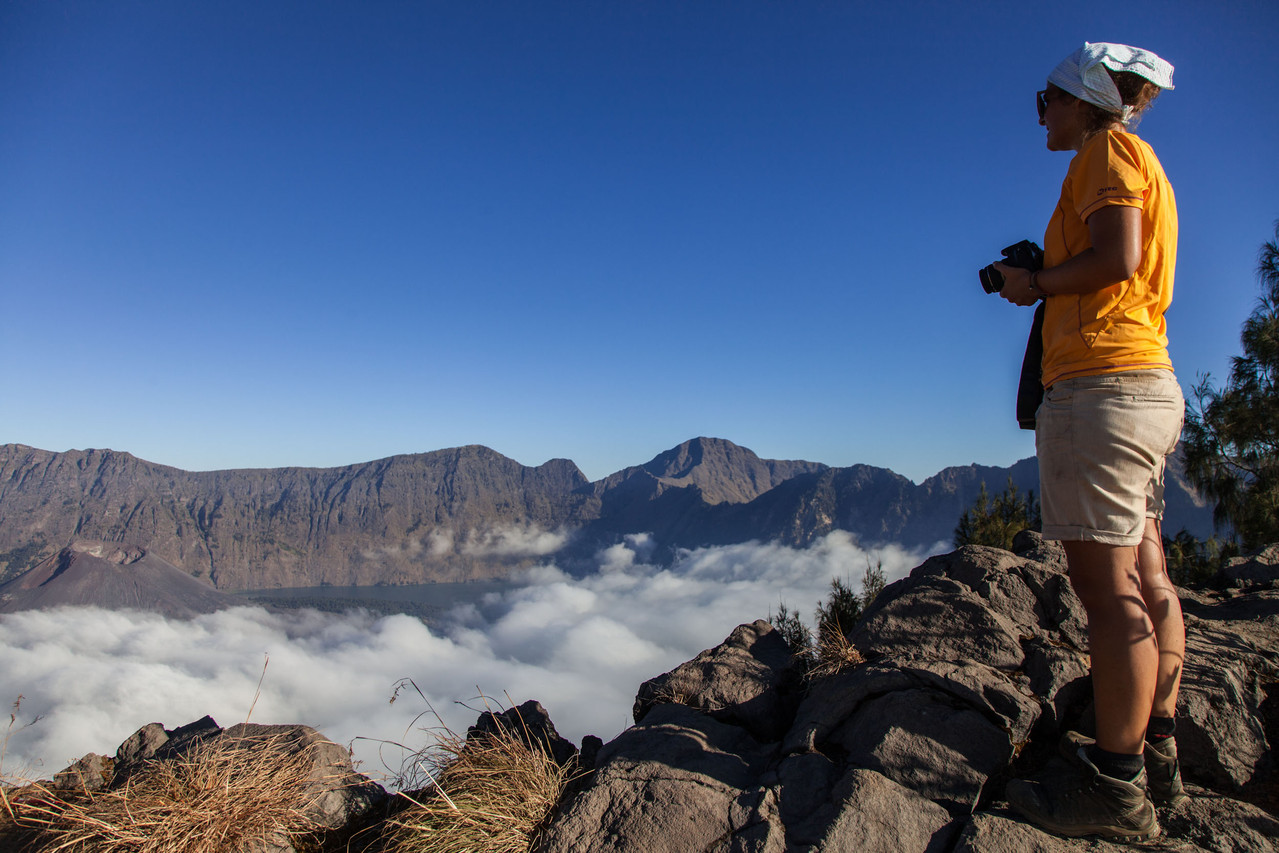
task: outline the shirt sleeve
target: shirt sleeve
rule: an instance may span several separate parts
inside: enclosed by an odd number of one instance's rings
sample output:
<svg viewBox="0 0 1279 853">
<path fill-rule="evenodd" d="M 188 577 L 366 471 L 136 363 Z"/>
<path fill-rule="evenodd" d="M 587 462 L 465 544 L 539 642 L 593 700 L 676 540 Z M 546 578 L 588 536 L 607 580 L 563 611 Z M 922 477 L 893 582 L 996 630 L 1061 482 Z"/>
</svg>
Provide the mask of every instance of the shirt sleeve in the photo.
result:
<svg viewBox="0 0 1279 853">
<path fill-rule="evenodd" d="M 1086 220 L 1093 213 L 1104 206 L 1119 206 L 1144 207 L 1149 182 L 1146 177 L 1138 150 L 1117 133 L 1107 132 L 1103 138 L 1096 139 L 1081 152 L 1074 197 L 1076 210 L 1081 220 Z"/>
</svg>

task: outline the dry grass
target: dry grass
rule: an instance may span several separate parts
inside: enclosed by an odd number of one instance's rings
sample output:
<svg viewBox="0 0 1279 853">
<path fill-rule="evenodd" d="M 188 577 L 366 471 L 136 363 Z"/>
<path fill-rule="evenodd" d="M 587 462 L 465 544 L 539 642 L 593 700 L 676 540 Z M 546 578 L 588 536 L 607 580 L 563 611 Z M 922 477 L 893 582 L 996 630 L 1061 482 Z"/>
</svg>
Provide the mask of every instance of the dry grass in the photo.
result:
<svg viewBox="0 0 1279 853">
<path fill-rule="evenodd" d="M 6 787 L 4 782 L 0 779 L 0 845 L 6 850 L 18 846 L 11 837 L 18 832 L 18 827 L 15 821 L 11 799 L 17 796 L 18 790 Z"/>
<path fill-rule="evenodd" d="M 24 819 L 25 810 L 32 802 L 49 800 L 49 790 L 41 783 L 12 784 L 0 794 L 0 849 L 8 853 L 36 853 L 57 848 L 47 844 L 48 838 L 42 836 L 39 827 Z"/>
<path fill-rule="evenodd" d="M 864 658 L 836 623 L 833 630 L 823 631 L 816 651 L 817 661 L 807 675 L 811 679 L 818 679 L 833 675 L 864 662 Z"/>
<path fill-rule="evenodd" d="M 559 800 L 574 771 L 557 765 L 546 750 L 530 747 L 515 733 L 505 732 L 467 740 L 446 729 L 434 735 L 435 746 L 417 755 L 412 763 L 417 779 L 426 786 L 417 794 L 398 794 L 411 804 L 385 823 L 380 849 L 393 853 L 526 853 Z"/>
<path fill-rule="evenodd" d="M 305 813 L 308 779 L 314 766 L 308 750 L 290 751 L 280 739 L 221 737 L 195 743 L 178 758 L 150 762 L 118 790 L 75 794 L 34 786 L 25 790 L 23 796 L 8 798 L 9 819 L 31 835 L 30 850 L 36 853 L 234 853 L 269 838 L 288 839 L 317 829 Z"/>
<path fill-rule="evenodd" d="M 11 851 L 25 849 L 29 834 L 19 825 L 14 804 L 30 793 L 32 789 L 4 770 L 8 745 L 16 727 L 18 731 L 39 721 L 39 716 L 22 726 L 17 725 L 21 704 L 24 697 L 19 695 L 12 705 L 9 723 L 0 742 L 0 849 Z"/>
<path fill-rule="evenodd" d="M 686 692 L 673 686 L 673 681 L 667 681 L 654 692 L 650 700 L 653 705 L 662 704 L 678 704 L 708 713 L 719 709 L 705 702 L 703 698 L 693 693 Z"/>
</svg>

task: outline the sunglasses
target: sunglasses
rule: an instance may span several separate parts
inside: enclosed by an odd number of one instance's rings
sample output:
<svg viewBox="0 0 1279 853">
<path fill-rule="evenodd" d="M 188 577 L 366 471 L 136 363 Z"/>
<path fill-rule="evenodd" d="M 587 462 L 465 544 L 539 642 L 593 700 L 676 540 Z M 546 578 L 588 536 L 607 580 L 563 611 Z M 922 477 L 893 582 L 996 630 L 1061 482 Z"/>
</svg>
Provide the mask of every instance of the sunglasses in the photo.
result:
<svg viewBox="0 0 1279 853">
<path fill-rule="evenodd" d="M 1050 94 L 1054 100 L 1069 95 L 1061 90 L 1055 89 L 1049 90 L 1041 90 L 1036 92 L 1036 103 L 1039 120 L 1043 120 L 1050 100 Z"/>
</svg>

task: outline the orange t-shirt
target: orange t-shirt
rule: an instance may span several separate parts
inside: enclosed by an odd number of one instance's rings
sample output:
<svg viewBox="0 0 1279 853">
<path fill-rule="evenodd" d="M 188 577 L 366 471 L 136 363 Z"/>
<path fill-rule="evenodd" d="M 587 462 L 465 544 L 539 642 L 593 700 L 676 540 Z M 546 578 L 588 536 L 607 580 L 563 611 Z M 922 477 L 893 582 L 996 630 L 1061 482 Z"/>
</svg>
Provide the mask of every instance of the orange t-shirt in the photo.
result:
<svg viewBox="0 0 1279 853">
<path fill-rule="evenodd" d="M 1172 368 L 1167 348 L 1165 313 L 1172 300 L 1176 257 L 1178 224 L 1174 194 L 1159 161 L 1148 144 L 1135 135 L 1115 130 L 1094 135 L 1073 158 L 1063 183 L 1059 203 L 1046 230 L 1044 241 L 1044 267 L 1054 267 L 1091 247 L 1087 218 L 1105 205 L 1137 206 L 1141 212 L 1142 258 L 1133 278 L 1091 293 L 1051 296 L 1046 303 L 1044 330 L 1043 384 L 1047 387 L 1060 379 L 1138 369 Z"/>
</svg>

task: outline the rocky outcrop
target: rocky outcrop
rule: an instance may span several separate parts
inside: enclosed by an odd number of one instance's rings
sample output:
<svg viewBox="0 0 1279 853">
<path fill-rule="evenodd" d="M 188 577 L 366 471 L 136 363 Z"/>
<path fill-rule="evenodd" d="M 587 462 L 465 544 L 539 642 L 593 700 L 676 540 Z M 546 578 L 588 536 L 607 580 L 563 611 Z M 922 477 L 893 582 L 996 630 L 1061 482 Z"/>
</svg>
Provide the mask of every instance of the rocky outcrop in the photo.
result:
<svg viewBox="0 0 1279 853">
<path fill-rule="evenodd" d="M 549 715 L 540 703 L 534 700 L 528 700 L 522 705 L 499 712 L 487 711 L 479 716 L 475 725 L 468 729 L 467 739 L 504 734 L 513 735 L 530 748 L 541 749 L 559 765 L 564 766 L 576 761 L 579 751 L 577 747 L 558 733 Z"/>
<path fill-rule="evenodd" d="M 1257 586 L 1263 587 L 1269 584 L 1279 573 L 1279 543 L 1268 547 L 1255 554 L 1230 560 L 1220 574 L 1217 585 L 1226 588 L 1233 588 Z"/>
<path fill-rule="evenodd" d="M 880 594 L 851 636 L 866 662 L 802 686 L 795 678 L 793 659 L 775 653 L 778 637 L 765 622 L 742 625 L 720 646 L 642 686 L 635 704 L 636 724 L 600 751 L 593 782 L 567 804 L 544 838 L 540 853 L 579 851 L 753 851 L 757 853 L 821 853 L 854 849 L 905 853 L 1124 850 L 1105 841 L 1057 839 L 1021 821 L 1002 801 L 1007 780 L 1040 768 L 1055 751 L 1063 730 L 1087 727 L 1091 697 L 1085 624 L 1081 608 L 1064 575 L 1062 552 L 1031 534 L 1022 534 L 1017 553 L 973 546 L 930 560 Z M 1161 812 L 1167 837 L 1154 848 L 1183 851 L 1275 851 L 1278 774 L 1273 759 L 1279 680 L 1279 573 L 1243 591 L 1185 596 L 1190 653 L 1181 689 L 1178 738 L 1191 800 Z"/>
<path fill-rule="evenodd" d="M 568 459 L 529 468 L 484 447 L 470 446 L 329 469 L 296 468 L 187 472 L 109 450 L 49 452 L 14 444 L 0 446 L 0 583 L 28 570 L 78 538 L 133 543 L 221 590 L 338 585 L 394 584 L 491 578 L 551 557 L 570 571 L 592 571 L 598 551 L 633 533 L 650 533 L 651 559 L 667 561 L 681 549 L 759 540 L 804 547 L 833 530 L 849 531 L 868 544 L 892 542 L 911 547 L 929 547 L 951 539 L 956 521 L 984 484 L 998 491 L 1011 476 L 1020 490 L 1037 490 L 1037 466 L 1029 459 L 1004 469 L 971 465 L 947 469 L 918 485 L 886 469 L 863 465 L 835 468 L 811 462 L 767 460 L 724 439 L 697 438 L 592 484 Z M 1171 465 L 1166 527 L 1206 536 L 1211 530 L 1211 509 L 1190 492 Z"/>
<path fill-rule="evenodd" d="M 121 744 L 114 756 L 89 755 L 54 776 L 52 789 L 73 804 L 78 797 L 113 794 L 123 800 L 132 797 L 133 809 L 146 809 L 148 797 L 156 797 L 154 777 L 166 778 L 158 797 L 171 798 L 187 795 L 198 801 L 209 785 L 242 786 L 246 798 L 237 802 L 251 820 L 253 786 L 266 787 L 260 796 L 278 801 L 285 816 L 280 829 L 234 835 L 237 815 L 217 814 L 196 817 L 187 831 L 199 833 L 200 826 L 230 834 L 233 848 L 248 853 L 295 853 L 295 842 L 307 850 L 335 846 L 347 838 L 387 800 L 387 793 L 377 784 L 353 770 L 349 753 L 310 727 L 299 725 L 263 725 L 243 723 L 222 729 L 209 716 L 171 731 L 156 722 L 142 727 Z M 219 756 L 229 756 L 243 767 L 220 775 Z M 288 789 L 273 791 L 270 769 L 278 766 Z M 189 818 L 181 809 L 165 806 L 175 821 Z M 270 766 L 256 775 L 246 766 L 256 761 Z M 96 820 L 107 826 L 102 817 L 86 811 L 88 827 Z M 192 810 L 212 807 L 209 802 L 191 802 Z M 305 831 L 286 831 L 289 825 Z"/>
<path fill-rule="evenodd" d="M 673 702 L 695 708 L 711 717 L 746 729 L 753 737 L 767 741 L 780 739 L 786 721 L 793 718 L 802 677 L 801 667 L 784 640 L 768 623 L 761 620 L 748 625 L 741 625 L 719 646 L 701 653 L 695 659 L 641 685 L 633 709 L 633 717 L 638 723 L 656 706 Z"/>
</svg>

